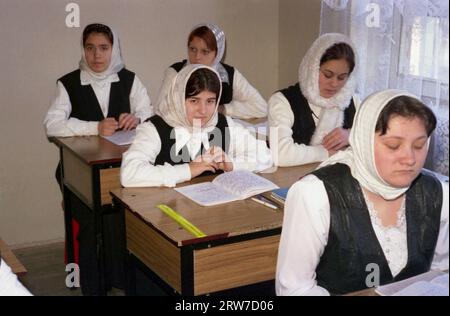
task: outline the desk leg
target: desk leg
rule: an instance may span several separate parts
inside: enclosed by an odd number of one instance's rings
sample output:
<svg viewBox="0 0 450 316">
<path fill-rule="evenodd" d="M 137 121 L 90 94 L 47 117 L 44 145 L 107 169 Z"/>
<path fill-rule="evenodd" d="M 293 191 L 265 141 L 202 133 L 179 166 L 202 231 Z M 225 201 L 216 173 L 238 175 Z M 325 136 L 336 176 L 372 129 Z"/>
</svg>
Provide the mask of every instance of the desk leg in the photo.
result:
<svg viewBox="0 0 450 316">
<path fill-rule="evenodd" d="M 64 210 L 64 214 L 66 245 L 67 260 L 67 264 L 75 263 L 74 248 L 73 234 L 72 219 L 72 208 L 70 194 L 72 194 L 67 187 L 63 185 L 63 190 Z"/>
<path fill-rule="evenodd" d="M 99 287 L 98 291 L 99 295 L 103 296 L 107 295 L 106 283 L 106 279 L 105 275 L 106 271 L 105 266 L 104 250 L 103 231 L 103 208 L 101 204 L 100 195 L 100 180 L 99 171 L 98 167 L 94 167 L 92 171 L 92 182 L 94 206 L 93 212 L 94 214 L 94 222 L 96 241 L 96 249 L 98 276 Z"/>
<path fill-rule="evenodd" d="M 181 281 L 182 295 L 193 296 L 194 294 L 194 273 L 193 256 L 193 252 L 194 248 L 190 246 L 186 246 L 181 248 L 181 274 L 182 276 Z"/>
<path fill-rule="evenodd" d="M 99 211 L 94 211 L 95 213 L 96 239 L 96 245 L 97 249 L 96 250 L 98 263 L 99 289 L 99 295 L 105 296 L 107 291 L 106 290 L 105 269 L 103 249 L 103 244 L 102 223 L 102 219 L 101 215 Z"/>
<path fill-rule="evenodd" d="M 128 296 L 135 296 L 137 295 L 136 290 L 136 270 L 135 265 L 133 261 L 133 257 L 132 254 L 127 251 L 126 260 L 126 274 L 125 295 Z"/>
</svg>

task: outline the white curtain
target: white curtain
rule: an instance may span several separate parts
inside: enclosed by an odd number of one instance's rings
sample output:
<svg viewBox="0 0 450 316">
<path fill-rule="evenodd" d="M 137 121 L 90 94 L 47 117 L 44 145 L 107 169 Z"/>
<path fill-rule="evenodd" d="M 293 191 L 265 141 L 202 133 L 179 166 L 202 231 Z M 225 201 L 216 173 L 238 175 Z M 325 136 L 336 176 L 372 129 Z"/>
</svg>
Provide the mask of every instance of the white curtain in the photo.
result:
<svg viewBox="0 0 450 316">
<path fill-rule="evenodd" d="M 407 90 L 418 96 L 433 109 L 438 118 L 438 125 L 433 137 L 427 162 L 425 166 L 440 173 L 448 175 L 449 119 L 449 9 L 448 0 L 323 0 L 322 5 L 320 33 L 339 32 L 350 36 L 358 49 L 359 65 L 359 83 L 357 91 L 362 99 L 376 91 L 388 88 L 397 88 Z"/>
</svg>

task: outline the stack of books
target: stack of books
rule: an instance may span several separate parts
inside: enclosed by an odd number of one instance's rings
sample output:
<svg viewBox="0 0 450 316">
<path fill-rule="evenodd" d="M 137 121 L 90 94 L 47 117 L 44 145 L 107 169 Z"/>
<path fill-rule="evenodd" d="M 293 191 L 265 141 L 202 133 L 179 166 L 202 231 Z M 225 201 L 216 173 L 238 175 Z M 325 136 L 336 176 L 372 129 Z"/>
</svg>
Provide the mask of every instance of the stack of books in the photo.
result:
<svg viewBox="0 0 450 316">
<path fill-rule="evenodd" d="M 275 189 L 271 191 L 261 194 L 263 198 L 267 200 L 278 207 L 279 208 L 283 209 L 284 207 L 285 202 L 287 194 L 289 188 L 281 188 L 279 189 Z"/>
</svg>

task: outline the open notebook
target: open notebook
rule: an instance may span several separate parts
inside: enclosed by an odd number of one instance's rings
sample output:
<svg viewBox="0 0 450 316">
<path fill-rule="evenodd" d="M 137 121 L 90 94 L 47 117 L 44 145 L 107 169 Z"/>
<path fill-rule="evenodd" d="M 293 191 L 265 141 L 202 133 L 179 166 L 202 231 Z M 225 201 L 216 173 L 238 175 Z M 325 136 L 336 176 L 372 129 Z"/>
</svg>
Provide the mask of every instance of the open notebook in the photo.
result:
<svg viewBox="0 0 450 316">
<path fill-rule="evenodd" d="M 383 296 L 449 296 L 449 274 L 441 271 L 430 271 L 425 273 L 397 282 L 378 287 L 375 292 Z"/>
<path fill-rule="evenodd" d="M 207 206 L 216 205 L 238 200 L 242 200 L 260 193 L 278 188 L 278 186 L 268 180 L 249 171 L 241 170 L 224 173 L 218 176 L 211 182 L 205 182 L 174 189 L 189 198 L 195 202 L 203 206 Z"/>
</svg>

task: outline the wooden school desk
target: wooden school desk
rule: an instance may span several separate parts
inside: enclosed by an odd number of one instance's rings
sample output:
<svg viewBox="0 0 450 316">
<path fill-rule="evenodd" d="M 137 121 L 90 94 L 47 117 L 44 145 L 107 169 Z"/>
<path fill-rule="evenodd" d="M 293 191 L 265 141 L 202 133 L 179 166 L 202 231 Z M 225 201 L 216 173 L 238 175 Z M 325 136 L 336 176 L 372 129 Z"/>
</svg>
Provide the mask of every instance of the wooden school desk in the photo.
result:
<svg viewBox="0 0 450 316">
<path fill-rule="evenodd" d="M 127 249 L 130 257 L 131 269 L 135 269 L 135 264 L 149 269 L 149 273 L 182 295 L 201 295 L 275 279 L 275 271 L 278 247 L 283 217 L 283 211 L 272 209 L 248 199 L 210 207 L 202 207 L 171 188 L 156 187 L 158 188 L 125 188 L 112 190 L 113 202 L 115 206 L 125 210 Z M 315 168 L 317 164 L 278 169 L 274 174 L 259 174 L 282 187 L 290 186 L 302 176 Z M 196 238 L 190 233 L 182 228 L 172 219 L 155 206 L 159 204 L 168 205 L 206 234 L 205 238 Z M 184 184 L 185 185 L 205 181 L 210 181 L 213 177 L 203 177 Z M 135 284 L 130 284 L 129 293 L 133 293 Z"/>
<path fill-rule="evenodd" d="M 1 256 L 3 259 L 11 269 L 13 273 L 17 274 L 19 276 L 25 275 L 27 272 L 27 270 L 14 254 L 4 241 L 0 238 L 0 252 Z"/>
<path fill-rule="evenodd" d="M 111 205 L 111 198 L 109 191 L 115 188 L 120 188 L 120 180 L 119 176 L 122 153 L 126 151 L 129 146 L 118 146 L 103 138 L 98 136 L 79 136 L 77 137 L 52 137 L 49 140 L 59 147 L 62 172 L 63 195 L 65 210 L 65 222 L 66 246 L 68 257 L 68 262 L 74 262 L 74 256 L 72 238 L 72 218 L 70 200 L 70 194 L 76 195 L 88 208 L 94 212 L 94 219 L 96 230 L 99 268 L 100 274 L 100 278 L 104 278 L 103 274 L 104 270 L 103 263 L 102 243 L 101 214 L 107 207 Z M 106 294 L 105 288 L 100 289 L 102 294 Z M 105 285 L 102 279 L 99 284 Z"/>
</svg>

